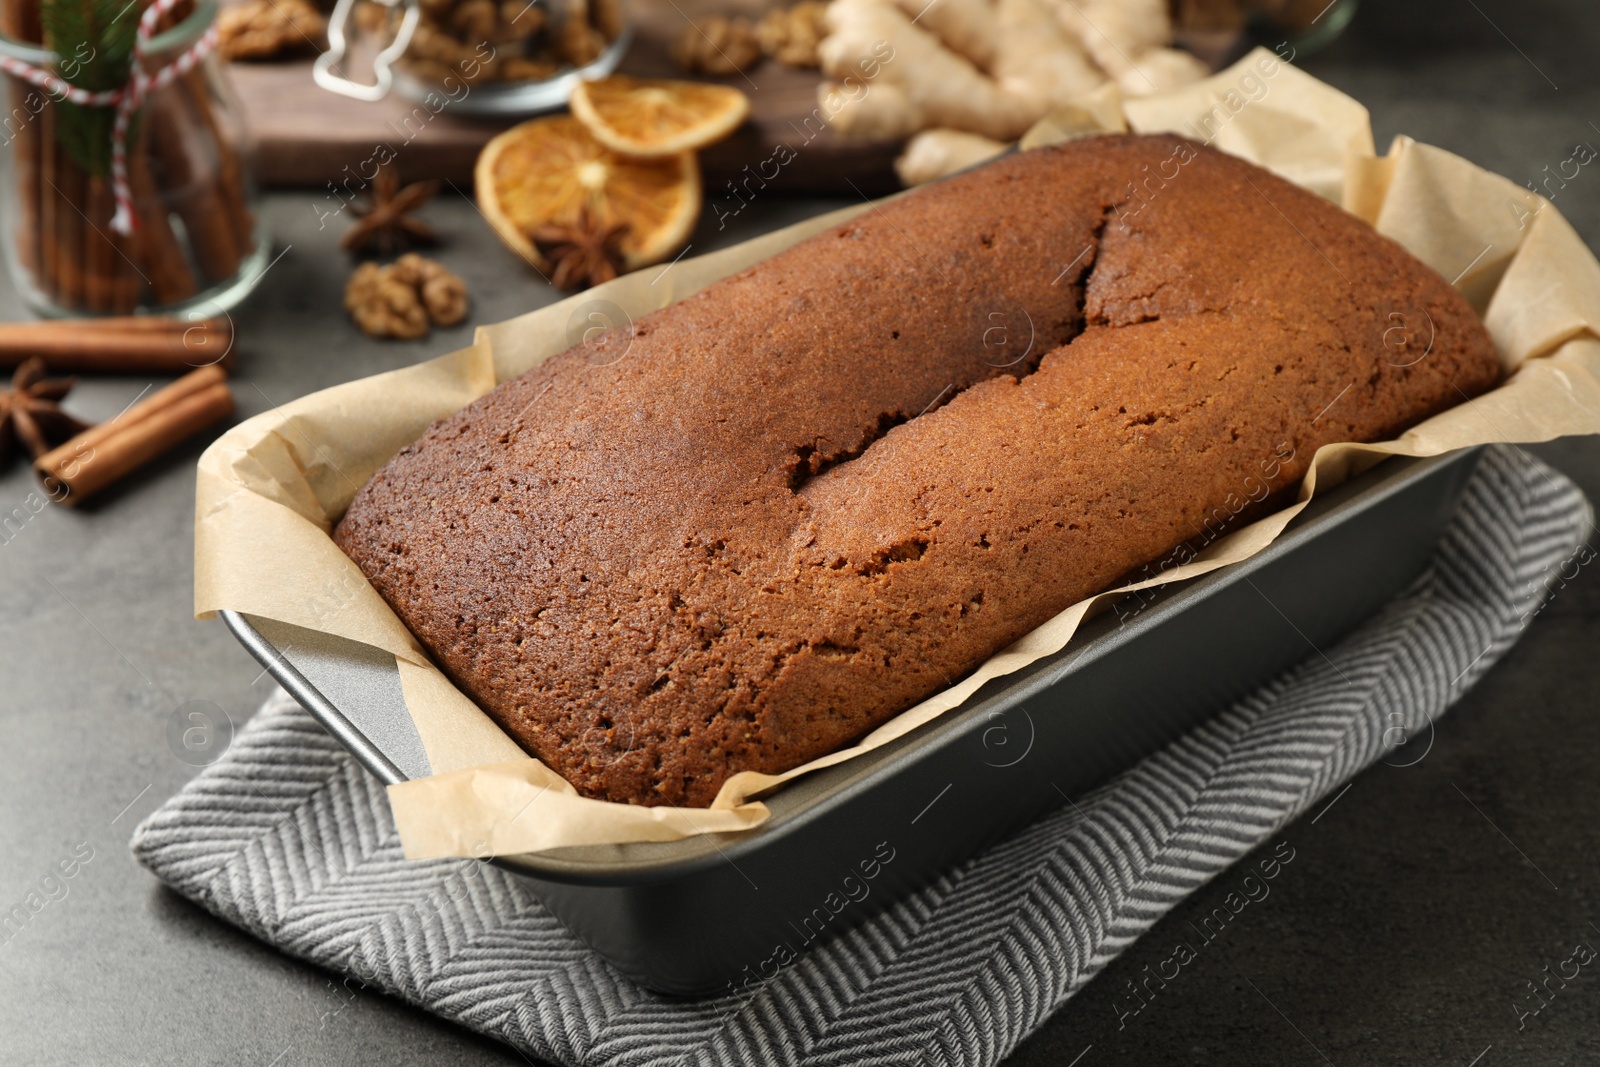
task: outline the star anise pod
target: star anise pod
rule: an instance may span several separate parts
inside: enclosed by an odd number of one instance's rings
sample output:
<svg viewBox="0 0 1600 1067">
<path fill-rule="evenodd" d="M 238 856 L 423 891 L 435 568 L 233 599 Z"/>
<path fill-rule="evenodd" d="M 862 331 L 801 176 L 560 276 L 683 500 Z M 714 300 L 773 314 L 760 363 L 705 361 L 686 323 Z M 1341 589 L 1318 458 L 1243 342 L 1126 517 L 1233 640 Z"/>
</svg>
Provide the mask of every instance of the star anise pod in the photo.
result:
<svg viewBox="0 0 1600 1067">
<path fill-rule="evenodd" d="M 529 235 L 535 246 L 553 265 L 551 281 L 558 289 L 579 290 L 616 278 L 625 264 L 621 243 L 628 228 L 626 224 L 601 222 L 586 205 L 582 205 L 575 221 L 566 224 L 546 223 L 531 230 Z"/>
<path fill-rule="evenodd" d="M 383 256 L 416 244 L 429 245 L 437 243 L 438 236 L 431 226 L 410 214 L 436 195 L 442 184 L 437 180 L 413 183 L 401 188 L 398 175 L 391 166 L 381 166 L 373 181 L 369 202 L 364 205 L 351 204 L 351 209 L 359 219 L 341 238 L 340 246 L 348 251 L 375 251 Z"/>
<path fill-rule="evenodd" d="M 10 462 L 19 441 L 35 459 L 87 429 L 89 425 L 62 411 L 58 405 L 75 383 L 75 379 L 46 379 L 46 364 L 40 357 L 33 357 L 21 364 L 14 374 L 9 391 L 0 391 L 0 468 Z"/>
</svg>

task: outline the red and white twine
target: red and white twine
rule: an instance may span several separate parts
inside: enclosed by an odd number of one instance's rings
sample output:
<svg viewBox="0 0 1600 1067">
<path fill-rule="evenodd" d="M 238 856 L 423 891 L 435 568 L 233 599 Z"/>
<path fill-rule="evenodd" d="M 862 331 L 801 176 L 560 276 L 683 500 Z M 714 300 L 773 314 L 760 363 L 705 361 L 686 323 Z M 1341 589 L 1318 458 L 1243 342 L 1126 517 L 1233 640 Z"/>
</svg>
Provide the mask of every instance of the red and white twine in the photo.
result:
<svg viewBox="0 0 1600 1067">
<path fill-rule="evenodd" d="M 118 89 L 93 92 L 74 86 L 49 70 L 0 54 L 0 69 L 43 89 L 55 96 L 81 106 L 117 108 L 112 135 L 112 191 L 117 205 L 110 227 L 120 234 L 130 235 L 137 225 L 127 173 L 127 136 L 132 117 L 149 94 L 192 70 L 213 48 L 218 37 L 214 23 L 186 50 L 164 66 L 149 74 L 144 71 L 144 50 L 161 18 L 184 0 L 156 0 L 142 14 L 136 32 L 128 84 Z"/>
</svg>

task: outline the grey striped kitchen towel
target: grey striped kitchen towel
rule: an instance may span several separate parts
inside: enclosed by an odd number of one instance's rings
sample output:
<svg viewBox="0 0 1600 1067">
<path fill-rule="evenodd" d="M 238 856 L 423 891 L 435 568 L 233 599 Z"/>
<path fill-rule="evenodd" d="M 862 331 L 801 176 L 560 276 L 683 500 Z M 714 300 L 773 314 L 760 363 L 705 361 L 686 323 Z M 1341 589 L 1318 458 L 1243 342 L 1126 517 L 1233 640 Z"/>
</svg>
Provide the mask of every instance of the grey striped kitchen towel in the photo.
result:
<svg viewBox="0 0 1600 1067">
<path fill-rule="evenodd" d="M 237 736 L 232 749 L 141 825 L 132 842 L 137 859 L 178 891 L 282 950 L 391 993 L 548 1061 L 564 1064 L 994 1064 L 1178 902 L 1379 756 L 1399 715 L 1412 730 L 1436 718 L 1514 642 L 1589 535 L 1593 511 L 1574 484 L 1518 449 L 1489 449 L 1429 570 L 1414 586 L 1356 632 L 1113 781 L 966 864 L 864 925 L 810 952 L 759 987 L 699 1002 L 664 998 L 638 987 L 586 948 L 504 872 L 469 861 L 405 862 L 380 785 L 284 695 L 271 700 Z"/>
</svg>

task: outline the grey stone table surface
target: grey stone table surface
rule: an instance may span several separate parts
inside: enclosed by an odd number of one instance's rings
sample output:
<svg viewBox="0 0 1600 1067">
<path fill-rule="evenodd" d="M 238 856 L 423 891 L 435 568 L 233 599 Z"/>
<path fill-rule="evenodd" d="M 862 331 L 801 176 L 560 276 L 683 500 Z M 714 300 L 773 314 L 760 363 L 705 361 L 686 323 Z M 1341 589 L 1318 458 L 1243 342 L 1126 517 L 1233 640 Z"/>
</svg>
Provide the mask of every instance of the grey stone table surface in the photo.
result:
<svg viewBox="0 0 1600 1067">
<path fill-rule="evenodd" d="M 1187 977 L 1121 1028 L 1113 1001 L 1184 921 L 1219 904 L 1229 887 L 1225 876 L 1184 904 L 1013 1054 L 1013 1064 L 1361 1063 L 1540 1064 L 1600 1062 L 1600 973 L 1587 968 L 1520 1030 L 1512 1005 L 1580 940 L 1600 945 L 1600 580 L 1589 567 L 1557 595 L 1520 644 L 1442 722 L 1429 758 L 1405 771 L 1381 766 L 1359 777 L 1334 806 L 1283 831 L 1299 856 L 1248 923 L 1233 924 Z M 242 724 L 270 684 L 221 626 L 190 620 L 194 444 L 139 475 L 81 514 L 50 507 L 0 536 L 0 913 L 12 909 L 66 858 L 76 871 L 23 926 L 0 937 L 0 1063 L 102 1064 L 519 1063 L 518 1054 L 382 996 L 362 996 L 327 1025 L 330 979 L 229 928 L 157 885 L 125 849 L 131 828 L 194 773 L 166 743 L 168 720 L 185 701 L 209 700 Z M 1600 146 L 1600 12 L 1590 0 L 1437 0 L 1400 4 L 1369 1 L 1344 39 L 1304 65 L 1370 105 L 1381 144 L 1400 131 L 1455 151 L 1519 181 L 1539 180 L 1583 142 Z M 273 194 L 265 209 L 281 255 L 239 320 L 243 343 L 235 390 L 245 416 L 317 389 L 423 359 L 467 341 L 465 325 L 410 344 L 366 341 L 337 306 L 349 264 L 334 251 L 335 227 L 319 230 L 312 194 Z M 556 299 L 495 244 L 461 191 L 449 188 L 429 213 L 449 239 L 438 256 L 472 283 L 476 321 L 497 321 Z M 710 250 L 836 205 L 781 197 L 777 184 L 725 230 L 703 224 L 693 252 Z M 1592 245 L 1600 246 L 1600 168 L 1588 165 L 1557 192 L 1557 203 Z M 88 417 L 111 417 L 151 382 L 131 377 L 83 382 L 71 402 Z M 1585 439 L 1536 449 L 1600 498 L 1600 441 Z M 0 475 L 0 514 L 24 503 L 33 485 L 16 467 Z M 0 295 L 0 319 L 24 314 L 9 286 Z"/>
</svg>

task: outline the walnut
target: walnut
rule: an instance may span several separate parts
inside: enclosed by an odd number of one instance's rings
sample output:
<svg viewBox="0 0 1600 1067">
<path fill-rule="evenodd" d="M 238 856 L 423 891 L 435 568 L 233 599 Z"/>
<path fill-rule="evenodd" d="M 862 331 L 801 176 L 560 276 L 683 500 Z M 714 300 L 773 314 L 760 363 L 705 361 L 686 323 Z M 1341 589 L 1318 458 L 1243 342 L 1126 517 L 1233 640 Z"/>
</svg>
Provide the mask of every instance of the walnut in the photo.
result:
<svg viewBox="0 0 1600 1067">
<path fill-rule="evenodd" d="M 673 57 L 685 70 L 716 75 L 738 74 L 755 65 L 762 56 L 761 47 L 748 19 L 714 16 L 691 24 L 673 47 Z"/>
<path fill-rule="evenodd" d="M 385 268 L 369 261 L 360 265 L 350 279 L 345 292 L 344 305 L 362 331 L 375 338 L 417 339 L 428 335 L 431 323 L 441 326 L 455 325 L 465 318 L 469 301 L 467 287 L 462 279 L 438 263 L 411 252 Z"/>
<path fill-rule="evenodd" d="M 503 79 L 508 81 L 529 80 L 544 80 L 554 77 L 559 69 L 558 64 L 550 61 L 521 57 L 509 57 L 502 62 L 499 72 Z"/>
<path fill-rule="evenodd" d="M 464 280 L 440 264 L 415 253 L 409 253 L 400 257 L 391 268 L 391 277 L 411 286 L 419 292 L 422 302 L 435 325 L 444 326 L 455 325 L 464 319 L 468 308 L 469 294 Z"/>
<path fill-rule="evenodd" d="M 352 276 L 345 291 L 344 304 L 362 331 L 375 338 L 391 337 L 409 339 L 423 338 L 429 331 L 429 315 L 416 288 L 392 276 L 392 268 L 384 268 L 369 262 L 360 265 Z"/>
<path fill-rule="evenodd" d="M 497 31 L 498 13 L 493 0 L 466 0 L 455 8 L 450 18 L 450 28 L 458 38 L 466 42 L 476 42 L 487 41 Z"/>
<path fill-rule="evenodd" d="M 543 29 L 547 21 L 547 16 L 543 8 L 530 5 L 521 0 L 506 0 L 500 5 L 498 22 L 488 41 L 495 44 L 510 44 L 528 39 Z"/>
<path fill-rule="evenodd" d="M 402 64 L 407 71 L 420 80 L 442 85 L 457 81 L 474 84 L 495 79 L 500 58 L 493 55 L 483 59 L 478 53 L 479 44 L 471 44 L 425 19 L 418 23 Z M 473 8 L 474 0 L 470 0 L 460 9 L 467 11 L 469 18 L 481 18 L 486 10 L 492 19 L 495 10 L 487 0 L 482 0 L 484 7 Z"/>
<path fill-rule="evenodd" d="M 622 0 L 562 0 L 555 23 L 547 6 L 536 6 L 525 0 L 418 0 L 423 13 L 401 65 L 411 74 L 424 81 L 441 83 L 448 77 L 473 84 L 494 81 L 542 81 L 553 77 L 565 66 L 583 67 L 593 62 L 622 31 Z M 356 9 L 357 22 L 374 34 L 393 28 L 392 13 L 374 0 L 360 0 Z M 496 53 L 484 59 L 484 44 L 494 47 Z"/>
<path fill-rule="evenodd" d="M 501 77 L 500 68 L 504 61 L 502 57 L 495 55 L 477 62 L 475 70 L 470 62 L 457 67 L 453 72 L 459 79 L 469 84 L 493 81 Z"/>
<path fill-rule="evenodd" d="M 408 58 L 432 61 L 452 67 L 473 56 L 473 51 L 459 40 L 442 30 L 424 21 L 418 23 L 407 51 Z"/>
<path fill-rule="evenodd" d="M 757 26 L 756 33 L 762 49 L 765 54 L 788 66 L 816 68 L 820 65 L 817 48 L 827 31 L 824 21 L 827 4 L 818 0 L 804 0 L 791 8 L 770 10 Z"/>
<path fill-rule="evenodd" d="M 622 0 L 591 0 L 590 21 L 608 41 L 614 41 L 621 35 L 623 28 Z"/>
<path fill-rule="evenodd" d="M 217 19 L 218 48 L 227 59 L 234 60 L 269 59 L 285 53 L 317 48 L 326 30 L 326 18 L 307 0 L 245 0 L 223 8 Z"/>
<path fill-rule="evenodd" d="M 565 17 L 557 34 L 556 51 L 560 58 L 578 68 L 594 62 L 605 49 L 607 42 L 604 36 L 589 23 L 589 12 L 586 0 L 570 0 Z"/>
<path fill-rule="evenodd" d="M 435 60 L 404 57 L 401 66 L 417 80 L 435 85 L 444 85 L 448 79 L 457 76 L 456 69 L 449 65 Z"/>
<path fill-rule="evenodd" d="M 457 324 L 465 319 L 469 305 L 469 294 L 464 281 L 458 276 L 447 272 L 443 275 L 430 278 L 424 285 L 422 292 L 423 301 L 436 325 L 449 326 Z"/>
</svg>

